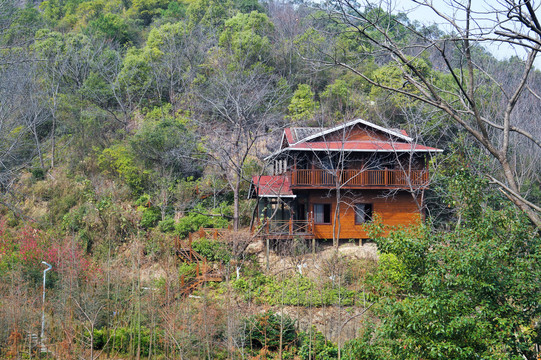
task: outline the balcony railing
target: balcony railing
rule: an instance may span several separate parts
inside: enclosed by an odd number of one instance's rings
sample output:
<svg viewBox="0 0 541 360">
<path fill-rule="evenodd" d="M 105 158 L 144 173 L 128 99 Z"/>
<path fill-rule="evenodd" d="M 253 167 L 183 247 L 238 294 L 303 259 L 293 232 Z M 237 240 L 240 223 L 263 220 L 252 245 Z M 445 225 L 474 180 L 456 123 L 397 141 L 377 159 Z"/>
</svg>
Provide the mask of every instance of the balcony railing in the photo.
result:
<svg viewBox="0 0 541 360">
<path fill-rule="evenodd" d="M 302 236 L 309 236 L 313 235 L 313 230 L 314 224 L 312 219 L 308 220 L 295 220 L 291 219 L 287 220 L 272 220 L 268 219 L 263 223 L 263 227 L 260 235 L 265 236 L 287 237 Z"/>
<path fill-rule="evenodd" d="M 290 173 L 292 187 L 334 187 L 338 186 L 343 187 L 393 187 L 397 188 L 424 187 L 428 185 L 429 179 L 429 175 L 427 170 L 412 170 L 408 172 L 400 170 L 392 170 L 388 169 L 380 170 L 365 170 L 353 169 L 335 170 L 313 169 L 306 170 L 292 170 Z"/>
</svg>

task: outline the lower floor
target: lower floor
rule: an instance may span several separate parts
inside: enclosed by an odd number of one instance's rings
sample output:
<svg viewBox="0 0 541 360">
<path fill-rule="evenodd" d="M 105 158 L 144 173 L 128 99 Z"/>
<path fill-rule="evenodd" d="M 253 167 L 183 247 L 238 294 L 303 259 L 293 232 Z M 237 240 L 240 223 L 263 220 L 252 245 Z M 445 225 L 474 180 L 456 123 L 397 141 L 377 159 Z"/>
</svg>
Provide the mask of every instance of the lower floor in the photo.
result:
<svg viewBox="0 0 541 360">
<path fill-rule="evenodd" d="M 371 190 L 339 192 L 324 190 L 307 190 L 296 193 L 294 197 L 263 197 L 258 199 L 258 224 L 263 227 L 260 234 L 272 238 L 285 238 L 300 237 L 322 239 L 366 239 L 370 237 L 364 229 L 365 224 L 372 221 L 376 215 L 383 224 L 391 226 L 412 224 L 420 219 L 422 215 L 422 196 L 414 196 L 409 192 L 405 191 L 385 192 L 381 190 Z"/>
</svg>

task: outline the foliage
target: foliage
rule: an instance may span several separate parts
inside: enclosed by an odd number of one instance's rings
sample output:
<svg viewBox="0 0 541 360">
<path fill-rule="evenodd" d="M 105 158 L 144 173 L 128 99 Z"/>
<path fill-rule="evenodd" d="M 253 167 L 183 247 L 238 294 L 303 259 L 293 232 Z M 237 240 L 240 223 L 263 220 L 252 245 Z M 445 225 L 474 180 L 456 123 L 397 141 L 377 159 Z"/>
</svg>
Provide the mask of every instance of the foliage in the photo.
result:
<svg viewBox="0 0 541 360">
<path fill-rule="evenodd" d="M 539 264 L 541 239 L 524 216 L 491 191 L 487 191 L 487 184 L 466 169 L 448 182 L 454 190 L 454 201 L 462 206 L 463 225 L 452 231 L 435 231 L 428 226 L 420 226 L 391 232 L 388 237 L 377 237 L 378 247 L 388 258 L 379 269 L 383 278 L 395 283 L 395 291 L 391 292 L 390 297 L 381 299 L 380 315 L 384 320 L 380 328 L 376 329 L 382 347 L 387 349 L 395 356 L 432 359 L 451 358 L 455 359 L 517 357 L 531 353 L 534 344 L 540 336 L 536 320 L 540 315 L 539 303 L 541 294 L 534 289 L 540 286 L 541 268 Z M 479 206 L 489 203 L 493 206 Z"/>
<path fill-rule="evenodd" d="M 104 327 L 104 328 L 94 330 L 94 349 L 97 350 L 108 348 L 121 354 L 130 354 L 132 350 L 130 347 L 132 343 L 138 343 L 139 329 L 132 327 L 121 327 L 109 329 Z M 141 326 L 141 356 L 149 357 L 149 351 L 151 340 L 154 348 L 153 350 L 154 354 L 160 354 L 164 351 L 161 345 L 164 334 L 160 329 L 155 329 L 153 330 L 145 326 Z"/>
<path fill-rule="evenodd" d="M 280 332 L 282 332 L 282 340 L 283 348 L 291 347 L 297 344 L 298 340 L 297 334 L 295 330 L 295 322 L 286 315 L 282 315 L 276 314 L 268 310 L 267 312 L 253 316 L 247 319 L 246 320 L 246 336 L 251 345 L 257 348 L 266 348 L 272 350 L 276 350 L 280 344 Z"/>
<path fill-rule="evenodd" d="M 189 232 L 194 232 L 202 228 L 223 228 L 227 227 L 229 223 L 228 220 L 220 216 L 214 215 L 209 216 L 202 213 L 198 211 L 199 210 L 207 212 L 206 210 L 199 208 L 196 212 L 191 212 L 187 215 L 179 219 L 179 220 L 175 226 L 176 232 L 179 236 L 184 237 L 188 236 Z"/>
<path fill-rule="evenodd" d="M 402 69 L 397 65 L 393 64 L 389 64 L 379 68 L 373 72 L 373 77 L 375 81 L 387 87 L 408 90 L 409 92 L 416 93 L 414 86 L 404 81 L 404 77 L 402 73 Z M 370 96 L 375 99 L 387 95 L 396 107 L 403 106 L 413 107 L 416 103 L 407 96 L 393 93 L 389 94 L 384 90 L 377 87 L 373 87 L 370 93 Z M 426 59 L 420 58 L 410 58 L 411 62 L 418 70 L 421 75 L 427 77 L 431 76 L 432 68 Z M 416 74 L 411 73 L 412 77 L 416 77 Z"/>
<path fill-rule="evenodd" d="M 82 280 L 89 276 L 90 272 L 94 270 L 92 263 L 85 255 L 84 250 L 70 239 L 57 240 L 40 230 L 27 226 L 21 229 L 14 234 L 8 230 L 5 222 L 0 222 L 0 273 L 6 275 L 7 272 L 20 268 L 27 279 L 37 286 L 41 282 L 44 268 L 41 261 L 45 261 L 53 266 L 48 279 L 47 286 L 52 287 L 59 277 L 70 274 L 75 274 Z"/>
<path fill-rule="evenodd" d="M 289 113 L 289 117 L 293 122 L 301 120 L 308 120 L 312 118 L 319 107 L 319 105 L 314 99 L 314 94 L 311 89 L 309 85 L 305 84 L 299 84 L 297 88 L 294 93 L 290 103 L 288 107 Z"/>
<path fill-rule="evenodd" d="M 299 333 L 300 345 L 298 350 L 298 354 L 301 359 L 306 360 L 312 359 L 325 360 L 337 359 L 338 355 L 338 349 L 336 345 L 330 341 L 329 342 L 321 332 L 312 327 L 308 332 L 303 332 Z"/>
<path fill-rule="evenodd" d="M 186 281 L 194 277 L 195 277 L 195 273 L 197 264 L 195 263 L 189 263 L 183 262 L 179 267 L 179 276 L 180 278 L 184 278 L 184 281 Z"/>
<path fill-rule="evenodd" d="M 165 219 L 158 222 L 158 227 L 160 230 L 161 231 L 165 233 L 172 232 L 175 230 L 175 222 L 173 218 L 167 217 Z"/>
<path fill-rule="evenodd" d="M 154 109 L 148 113 L 142 126 L 133 136 L 130 141 L 131 146 L 138 159 L 142 160 L 147 167 L 156 168 L 161 177 L 167 175 L 177 177 L 183 177 L 191 175 L 194 173 L 193 159 L 189 157 L 195 152 L 196 145 L 195 136 L 186 126 L 186 119 L 176 117 L 171 112 L 171 104 Z"/>
<path fill-rule="evenodd" d="M 114 40 L 122 44 L 126 44 L 135 39 L 135 35 L 129 24 L 120 15 L 112 13 L 101 14 L 97 19 L 90 22 L 88 27 L 90 31 L 109 40 Z"/>
<path fill-rule="evenodd" d="M 133 156 L 126 146 L 118 144 L 103 150 L 98 156 L 98 164 L 103 171 L 111 175 L 120 177 L 130 188 L 134 194 L 139 194 L 143 192 L 148 185 L 149 177 L 149 172 L 146 170 L 141 170 L 136 164 Z"/>
<path fill-rule="evenodd" d="M 268 58 L 270 50 L 270 41 L 267 35 L 272 33 L 273 25 L 265 14 L 253 11 L 249 14 L 239 13 L 225 22 L 225 30 L 220 34 L 219 45 L 227 48 L 233 53 L 237 61 L 241 60 L 250 63 L 255 63 Z"/>
<path fill-rule="evenodd" d="M 215 262 L 228 263 L 231 257 L 231 252 L 227 245 L 221 241 L 217 241 L 204 238 L 196 239 L 192 244 L 193 249 L 209 261 Z"/>
<path fill-rule="evenodd" d="M 139 209 L 142 213 L 140 224 L 140 226 L 146 229 L 152 228 L 152 227 L 156 226 L 161 219 L 162 219 L 162 215 L 160 210 L 159 208 L 154 206 L 149 206 L 151 207 L 140 207 Z"/>
<path fill-rule="evenodd" d="M 280 279 L 276 277 L 266 276 L 261 274 L 246 278 L 240 278 L 234 282 L 234 288 L 243 294 L 246 300 L 261 304 L 278 305 L 282 304 L 286 305 L 313 306 L 336 305 L 350 306 L 354 304 L 357 296 L 356 292 L 347 289 L 331 282 L 325 282 L 318 284 L 309 278 L 301 275 L 295 275 Z"/>
</svg>

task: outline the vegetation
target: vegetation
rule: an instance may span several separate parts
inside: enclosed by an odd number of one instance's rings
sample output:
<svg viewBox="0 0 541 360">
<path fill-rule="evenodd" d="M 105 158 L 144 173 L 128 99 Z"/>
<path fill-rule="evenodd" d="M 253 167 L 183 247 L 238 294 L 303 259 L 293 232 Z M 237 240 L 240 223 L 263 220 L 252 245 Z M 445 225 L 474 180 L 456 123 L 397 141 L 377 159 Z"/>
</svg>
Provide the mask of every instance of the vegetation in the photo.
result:
<svg viewBox="0 0 541 360">
<path fill-rule="evenodd" d="M 43 358 L 205 359 L 538 359 L 541 340 L 540 129 L 538 125 L 541 74 L 533 64 L 540 47 L 538 21 L 525 21 L 529 3 L 502 2 L 501 17 L 518 26 L 494 23 L 501 41 L 515 43 L 520 39 L 531 55 L 498 60 L 481 45 L 490 35 L 424 25 L 375 5 L 358 6 L 348 1 L 312 2 L 259 2 L 255 0 L 47 0 L 39 2 L 0 1 L 0 358 L 33 358 L 40 350 L 40 340 L 49 348 Z M 311 245 L 299 240 L 274 249 L 268 271 L 261 252 L 250 247 L 252 238 L 242 230 L 251 224 L 254 202 L 248 199 L 251 178 L 264 172 L 264 158 L 274 149 L 285 126 L 329 126 L 360 117 L 389 128 L 402 128 L 417 141 L 445 149 L 445 154 L 431 160 L 432 187 L 426 193 L 426 221 L 406 228 L 385 228 L 378 220 L 366 226 L 378 248 L 378 258 L 360 258 L 320 245 L 313 256 Z M 179 241 L 205 260 L 180 264 L 172 246 Z M 45 337 L 41 340 L 43 261 L 52 265 L 45 283 Z M 193 289 L 188 298 L 184 287 L 211 275 L 216 277 Z M 213 228 L 202 237 L 194 234 L 202 228 Z"/>
</svg>

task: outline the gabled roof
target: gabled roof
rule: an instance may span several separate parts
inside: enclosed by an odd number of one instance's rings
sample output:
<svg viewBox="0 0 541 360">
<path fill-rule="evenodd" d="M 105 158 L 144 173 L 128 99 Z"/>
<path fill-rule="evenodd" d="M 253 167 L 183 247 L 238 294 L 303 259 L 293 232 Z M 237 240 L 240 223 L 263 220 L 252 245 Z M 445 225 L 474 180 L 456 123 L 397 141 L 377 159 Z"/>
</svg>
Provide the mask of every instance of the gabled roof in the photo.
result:
<svg viewBox="0 0 541 360">
<path fill-rule="evenodd" d="M 297 142 L 306 142 L 314 139 L 343 129 L 348 127 L 352 127 L 358 124 L 362 124 L 364 125 L 396 137 L 409 142 L 413 141 L 412 137 L 407 136 L 400 132 L 385 128 L 372 123 L 362 119 L 356 119 L 340 125 L 333 127 L 324 129 L 316 133 L 302 139 Z"/>
<path fill-rule="evenodd" d="M 258 197 L 289 197 L 294 198 L 296 197 L 291 190 L 288 176 L 282 175 L 277 176 L 253 176 L 252 181 L 255 187 L 256 193 Z"/>
<path fill-rule="evenodd" d="M 291 145 L 296 143 L 308 137 L 325 130 L 325 128 L 297 127 L 290 127 L 284 129 L 282 140 L 282 145 L 284 137 L 287 141 L 287 145 Z"/>
<path fill-rule="evenodd" d="M 329 128 L 285 128 L 282 138 L 281 148 L 264 159 L 267 160 L 287 150 L 336 151 L 369 152 L 442 152 L 443 150 L 413 143 L 413 138 L 409 137 L 405 131 L 396 129 L 388 129 L 362 119 L 357 119 Z M 313 141 L 319 138 L 359 124 L 389 136 L 389 141 L 376 140 L 362 141 L 355 140 L 335 141 Z"/>
</svg>

